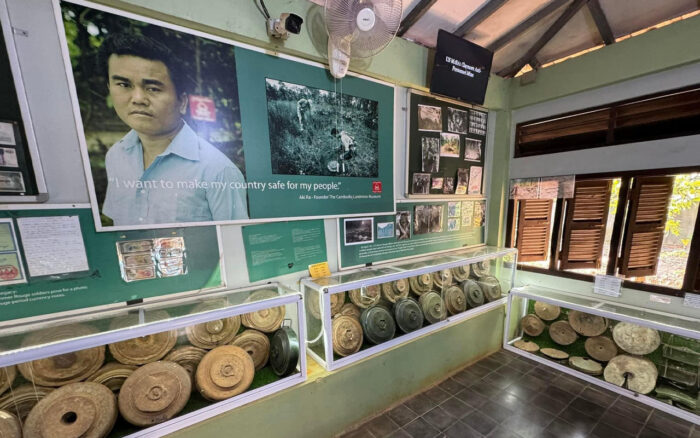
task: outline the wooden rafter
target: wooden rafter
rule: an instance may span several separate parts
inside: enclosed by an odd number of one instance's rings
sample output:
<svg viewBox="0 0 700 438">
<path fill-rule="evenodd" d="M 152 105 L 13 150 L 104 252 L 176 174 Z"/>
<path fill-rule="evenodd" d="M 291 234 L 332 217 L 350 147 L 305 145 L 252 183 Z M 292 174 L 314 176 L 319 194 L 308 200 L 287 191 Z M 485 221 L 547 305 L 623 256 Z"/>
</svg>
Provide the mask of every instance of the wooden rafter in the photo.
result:
<svg viewBox="0 0 700 438">
<path fill-rule="evenodd" d="M 435 4 L 437 0 L 420 0 L 401 22 L 398 30 L 397 35 L 400 37 L 404 35 L 431 7 Z"/>
<path fill-rule="evenodd" d="M 601 7 L 599 0 L 589 0 L 588 5 L 587 5 L 590 12 L 591 13 L 596 25 L 599 33 L 603 39 L 604 43 L 607 45 L 613 44 L 615 42 L 615 38 L 613 33 L 608 22 L 604 12 Z"/>
<path fill-rule="evenodd" d="M 464 22 L 453 32 L 456 36 L 464 37 L 471 31 L 502 6 L 507 0 L 487 0 L 483 5 Z"/>
<path fill-rule="evenodd" d="M 507 32 L 495 41 L 487 46 L 488 49 L 494 52 L 512 41 L 525 32 L 541 20 L 551 14 L 571 0 L 554 0 L 535 12 L 525 20 Z"/>
<path fill-rule="evenodd" d="M 571 18 L 590 0 L 575 0 L 562 14 L 545 32 L 533 45 L 526 53 L 515 62 L 498 73 L 500 76 L 507 77 L 513 76 L 517 73 L 534 58 L 537 53 L 560 31 L 563 26 L 571 20 Z"/>
</svg>

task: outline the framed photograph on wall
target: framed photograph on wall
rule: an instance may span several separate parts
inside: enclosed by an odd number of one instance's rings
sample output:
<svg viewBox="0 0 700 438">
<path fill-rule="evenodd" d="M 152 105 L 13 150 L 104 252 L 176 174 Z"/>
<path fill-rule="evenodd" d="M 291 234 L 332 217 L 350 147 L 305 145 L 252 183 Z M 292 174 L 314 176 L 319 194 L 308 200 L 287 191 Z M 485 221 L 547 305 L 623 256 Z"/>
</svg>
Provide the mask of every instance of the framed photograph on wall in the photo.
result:
<svg viewBox="0 0 700 438">
<path fill-rule="evenodd" d="M 63 54 L 71 91 L 96 226 L 101 231 L 244 223 L 268 220 L 356 216 L 394 211 L 393 188 L 393 86 L 377 80 L 348 75 L 340 93 L 323 65 L 267 55 L 263 50 L 176 25 L 79 0 L 54 0 L 57 19 L 62 24 Z"/>
<path fill-rule="evenodd" d="M 407 157 L 405 194 L 409 198 L 432 198 L 469 197 L 482 196 L 482 184 L 474 185 L 468 190 L 468 179 L 470 174 L 477 174 L 472 168 L 484 169 L 488 114 L 487 110 L 457 101 L 431 95 L 420 91 L 408 89 Z M 442 184 L 433 183 L 427 188 L 422 182 L 429 178 L 432 182 L 442 178 Z"/>
</svg>

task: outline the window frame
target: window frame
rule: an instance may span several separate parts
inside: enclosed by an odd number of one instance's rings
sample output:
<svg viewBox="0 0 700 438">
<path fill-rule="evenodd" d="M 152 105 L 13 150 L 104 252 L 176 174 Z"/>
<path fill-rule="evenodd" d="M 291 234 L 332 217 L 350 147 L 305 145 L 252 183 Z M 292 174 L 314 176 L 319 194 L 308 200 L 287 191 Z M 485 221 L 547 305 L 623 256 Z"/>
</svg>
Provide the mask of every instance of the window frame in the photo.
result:
<svg viewBox="0 0 700 438">
<path fill-rule="evenodd" d="M 576 175 L 576 180 L 611 179 L 620 178 L 621 182 L 617 210 L 613 221 L 606 224 L 613 227 L 606 271 L 605 275 L 614 275 L 619 265 L 618 253 L 623 241 L 626 211 L 631 189 L 631 182 L 633 177 L 672 175 L 700 172 L 700 166 L 690 166 L 677 168 L 649 169 L 634 171 L 611 172 L 592 174 Z M 650 284 L 623 279 L 622 283 L 623 287 L 647 292 L 672 296 L 682 297 L 687 293 L 700 293 L 700 291 L 693 290 L 693 283 L 696 277 L 700 275 L 700 211 L 695 222 L 682 286 L 679 290 L 665 286 Z M 517 264 L 517 269 L 525 271 L 590 282 L 594 281 L 595 275 L 584 274 L 576 272 L 561 270 L 557 268 L 564 226 L 563 214 L 566 208 L 564 198 L 557 198 L 552 220 L 553 226 L 550 236 L 550 261 L 549 268 L 543 268 Z M 515 248 L 517 217 L 513 214 L 517 209 L 519 200 L 510 199 L 508 203 L 508 211 L 506 219 L 506 246 Z"/>
</svg>

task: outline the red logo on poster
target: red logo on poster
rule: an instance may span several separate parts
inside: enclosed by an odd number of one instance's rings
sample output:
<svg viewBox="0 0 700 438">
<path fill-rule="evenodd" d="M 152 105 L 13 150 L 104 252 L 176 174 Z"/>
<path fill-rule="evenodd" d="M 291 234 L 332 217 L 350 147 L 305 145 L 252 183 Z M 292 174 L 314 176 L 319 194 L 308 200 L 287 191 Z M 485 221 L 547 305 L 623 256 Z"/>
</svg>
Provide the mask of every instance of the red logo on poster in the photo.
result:
<svg viewBox="0 0 700 438">
<path fill-rule="evenodd" d="M 213 99 L 205 96 L 189 95 L 189 101 L 190 115 L 195 120 L 214 122 L 216 121 L 216 111 Z"/>
<path fill-rule="evenodd" d="M 5 280 L 11 280 L 16 278 L 19 272 L 17 268 L 11 265 L 3 265 L 5 266 L 0 266 L 0 279 Z"/>
<path fill-rule="evenodd" d="M 381 193 L 382 191 L 382 182 L 380 181 L 376 181 L 372 182 L 372 189 L 373 193 Z"/>
</svg>

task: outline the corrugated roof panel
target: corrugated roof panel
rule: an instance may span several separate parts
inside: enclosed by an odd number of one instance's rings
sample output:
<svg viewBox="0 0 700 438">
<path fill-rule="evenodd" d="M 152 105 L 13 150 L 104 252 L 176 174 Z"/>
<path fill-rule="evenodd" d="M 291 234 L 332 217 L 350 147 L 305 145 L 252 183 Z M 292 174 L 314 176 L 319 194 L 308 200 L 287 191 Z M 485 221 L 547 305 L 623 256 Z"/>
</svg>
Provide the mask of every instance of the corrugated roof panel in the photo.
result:
<svg viewBox="0 0 700 438">
<path fill-rule="evenodd" d="M 598 45 L 603 43 L 602 38 L 598 32 L 596 25 L 588 8 L 584 6 L 571 19 L 536 55 L 536 59 L 543 64 L 581 51 Z"/>
<path fill-rule="evenodd" d="M 466 39 L 484 47 L 493 42 L 498 38 L 519 24 L 535 12 L 551 2 L 551 0 L 509 0 L 505 4 L 486 19 L 467 35 Z"/>
<path fill-rule="evenodd" d="M 452 33 L 463 22 L 485 3 L 485 0 L 465 0 L 461 1 L 445 0 L 438 0 L 421 19 L 416 22 L 404 35 L 403 37 L 420 43 L 429 47 L 434 47 L 436 43 L 438 30 L 442 28 Z"/>
<path fill-rule="evenodd" d="M 660 23 L 687 13 L 692 12 L 699 9 L 698 0 L 600 0 L 601 7 L 605 14 L 615 37 L 624 36 Z"/>
</svg>

